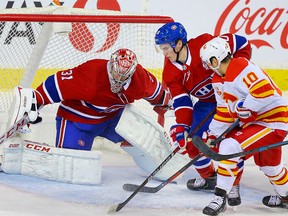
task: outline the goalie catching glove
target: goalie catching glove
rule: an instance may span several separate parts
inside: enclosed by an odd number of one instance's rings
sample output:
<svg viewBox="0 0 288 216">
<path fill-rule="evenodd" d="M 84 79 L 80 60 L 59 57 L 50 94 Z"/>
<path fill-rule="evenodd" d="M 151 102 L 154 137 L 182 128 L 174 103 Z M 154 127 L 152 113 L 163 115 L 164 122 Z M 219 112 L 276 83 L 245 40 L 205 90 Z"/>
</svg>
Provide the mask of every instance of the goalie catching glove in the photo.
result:
<svg viewBox="0 0 288 216">
<path fill-rule="evenodd" d="M 190 128 L 190 127 L 184 124 L 174 124 L 170 129 L 170 136 L 172 139 L 173 143 L 175 146 L 179 146 L 181 148 L 179 152 L 179 153 L 184 154 L 188 153 L 187 152 L 186 148 L 187 144 L 187 139 Z"/>
<path fill-rule="evenodd" d="M 11 124 L 13 124 L 23 117 L 25 115 L 27 115 L 30 121 L 30 123 L 37 123 L 41 122 L 42 118 L 38 116 L 38 108 L 37 104 L 36 93 L 33 89 L 27 88 L 16 87 L 14 90 L 15 94 L 15 101 L 14 112 L 12 116 L 12 120 Z M 17 131 L 20 133 L 27 133 L 31 132 L 31 129 L 29 128 L 29 124 L 23 126 Z"/>
<path fill-rule="evenodd" d="M 250 122 L 255 121 L 256 117 L 256 112 L 254 112 L 247 108 L 243 106 L 245 100 L 244 98 L 239 100 L 238 100 L 235 105 L 235 111 L 241 122 L 245 123 L 249 123 Z"/>
</svg>

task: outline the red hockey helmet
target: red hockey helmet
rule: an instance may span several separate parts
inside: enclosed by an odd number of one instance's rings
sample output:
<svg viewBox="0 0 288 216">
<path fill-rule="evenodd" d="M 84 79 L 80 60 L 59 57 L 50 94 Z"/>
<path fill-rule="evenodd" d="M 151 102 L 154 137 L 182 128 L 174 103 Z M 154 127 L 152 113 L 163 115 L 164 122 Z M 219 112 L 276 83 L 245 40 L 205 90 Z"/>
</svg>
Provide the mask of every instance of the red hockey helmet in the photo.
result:
<svg viewBox="0 0 288 216">
<path fill-rule="evenodd" d="M 111 72 L 110 70 L 111 75 L 110 79 L 111 87 L 112 92 L 116 93 L 119 92 L 123 85 L 125 85 L 135 72 L 138 62 L 135 53 L 128 49 L 119 49 L 111 55 L 110 61 L 111 65 Z"/>
</svg>

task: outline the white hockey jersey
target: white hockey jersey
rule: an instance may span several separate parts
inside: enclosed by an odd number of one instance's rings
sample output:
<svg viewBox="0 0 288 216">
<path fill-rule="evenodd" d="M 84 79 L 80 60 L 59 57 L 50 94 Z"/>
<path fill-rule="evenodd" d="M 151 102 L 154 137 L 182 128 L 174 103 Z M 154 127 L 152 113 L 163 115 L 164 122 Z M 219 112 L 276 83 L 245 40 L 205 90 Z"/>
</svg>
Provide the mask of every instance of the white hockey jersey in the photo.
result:
<svg viewBox="0 0 288 216">
<path fill-rule="evenodd" d="M 235 105 L 237 100 L 245 98 L 243 106 L 255 112 L 256 114 L 256 121 L 248 123 L 249 124 L 258 124 L 270 128 L 275 129 L 288 130 L 288 108 L 286 99 L 283 97 L 282 92 L 271 79 L 266 72 L 251 62 L 244 58 L 232 58 L 226 72 L 225 77 L 221 77 L 215 73 L 213 77 L 212 82 L 216 97 L 217 103 L 217 112 L 209 127 L 211 134 L 219 135 L 237 118 L 237 114 L 235 112 Z"/>
</svg>

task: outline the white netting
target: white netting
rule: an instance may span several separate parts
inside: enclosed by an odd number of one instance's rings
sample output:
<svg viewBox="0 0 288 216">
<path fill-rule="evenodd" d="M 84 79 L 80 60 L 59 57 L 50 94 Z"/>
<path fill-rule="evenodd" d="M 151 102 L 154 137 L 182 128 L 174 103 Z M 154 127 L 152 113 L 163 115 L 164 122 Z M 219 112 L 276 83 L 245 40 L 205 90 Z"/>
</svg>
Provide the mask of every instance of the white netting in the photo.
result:
<svg viewBox="0 0 288 216">
<path fill-rule="evenodd" d="M 152 17 L 124 15 L 119 12 L 96 10 L 74 9 L 69 9 L 51 6 L 46 8 L 10 9 L 0 10 L 0 109 L 1 119 L 5 123 L 9 112 L 9 108 L 13 98 L 13 88 L 18 85 L 25 87 L 36 87 L 45 79 L 50 75 L 60 70 L 74 67 L 92 58 L 100 58 L 109 59 L 111 54 L 117 49 L 122 48 L 129 48 L 135 52 L 140 63 L 148 70 L 154 74 L 160 79 L 164 61 L 163 55 L 156 52 L 154 44 L 154 36 L 157 29 L 166 22 L 171 21 L 165 17 L 154 17 L 155 20 L 151 22 Z M 43 22 L 43 18 L 47 14 L 67 14 L 61 17 L 66 22 Z M 55 106 L 47 106 L 41 113 L 48 116 L 44 121 L 51 121 L 54 125 Z M 33 20 L 33 22 L 21 21 L 17 21 L 16 15 L 9 18 L 7 14 L 23 14 Z M 138 102 L 139 106 L 143 112 L 149 112 L 157 118 L 148 103 Z M 46 126 L 43 126 L 36 138 L 42 137 L 40 142 L 46 142 L 41 134 Z M 47 142 L 54 142 L 54 137 L 50 134 Z M 3 123 L 1 129 L 1 133 L 5 128 Z M 76 22 L 80 19 L 79 15 L 81 15 L 81 22 Z M 88 21 L 82 22 L 82 17 Z"/>
</svg>

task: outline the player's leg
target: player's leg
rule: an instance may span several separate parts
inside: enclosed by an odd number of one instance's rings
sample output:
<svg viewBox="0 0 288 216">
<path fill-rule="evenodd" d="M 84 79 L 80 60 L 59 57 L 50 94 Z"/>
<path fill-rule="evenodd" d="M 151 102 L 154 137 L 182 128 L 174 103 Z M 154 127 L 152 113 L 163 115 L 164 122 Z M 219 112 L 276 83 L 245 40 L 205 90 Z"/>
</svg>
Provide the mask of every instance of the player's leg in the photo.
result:
<svg viewBox="0 0 288 216">
<path fill-rule="evenodd" d="M 56 142 L 55 146 L 59 148 L 75 149 L 82 150 L 91 150 L 93 142 L 95 135 L 92 134 L 91 131 L 97 131 L 97 129 L 99 129 L 97 133 L 101 133 L 99 130 L 101 130 L 101 126 L 96 127 L 95 125 L 89 124 L 75 123 L 57 116 L 56 119 L 56 126 L 57 130 L 56 137 Z"/>
<path fill-rule="evenodd" d="M 216 174 L 214 166 L 212 160 L 208 158 L 203 156 L 194 164 L 194 167 L 199 174 L 201 178 L 194 178 L 187 181 L 187 187 L 192 190 L 214 190 L 216 183 Z M 193 131 L 199 124 L 211 111 L 211 110 L 215 109 L 216 105 L 215 103 L 204 103 L 199 101 L 194 104 L 193 121 L 190 131 Z M 211 116 L 198 130 L 195 135 L 202 137 L 203 132 L 207 131 L 210 123 L 214 116 Z M 196 157 L 199 153 L 198 149 L 194 145 L 190 145 L 186 147 L 190 158 Z"/>
<path fill-rule="evenodd" d="M 231 190 L 238 174 L 239 168 L 238 170 L 238 165 L 240 161 L 240 157 L 236 157 L 228 160 L 219 161 L 218 165 L 217 174 L 217 183 L 215 187 L 214 197 L 208 205 L 203 209 L 203 213 L 207 215 L 217 215 L 221 212 L 226 210 L 227 195 Z M 219 150 L 219 154 L 229 154 L 243 151 L 241 146 L 238 141 L 232 138 L 226 138 L 220 143 Z"/>
<path fill-rule="evenodd" d="M 227 195 L 227 197 L 228 205 L 232 206 L 236 206 L 241 204 L 240 187 L 240 183 L 244 169 L 244 160 L 240 158 L 238 164 L 237 163 L 238 168 L 238 172 L 235 180 L 233 184 L 233 186 L 231 190 Z"/>
<path fill-rule="evenodd" d="M 276 148 L 265 151 L 259 153 L 254 156 L 255 163 L 259 166 L 261 171 L 268 177 L 269 181 L 272 185 L 277 195 L 271 195 L 264 197 L 262 201 L 265 206 L 272 207 L 288 208 L 288 174 L 287 169 L 283 166 L 282 155 L 282 151 L 281 147 Z M 267 143 L 274 143 L 281 142 L 285 139 L 286 131 L 278 130 L 274 130 L 268 135 L 267 135 L 265 140 L 263 140 L 263 143 L 259 143 L 259 145 L 267 145 Z"/>
</svg>

